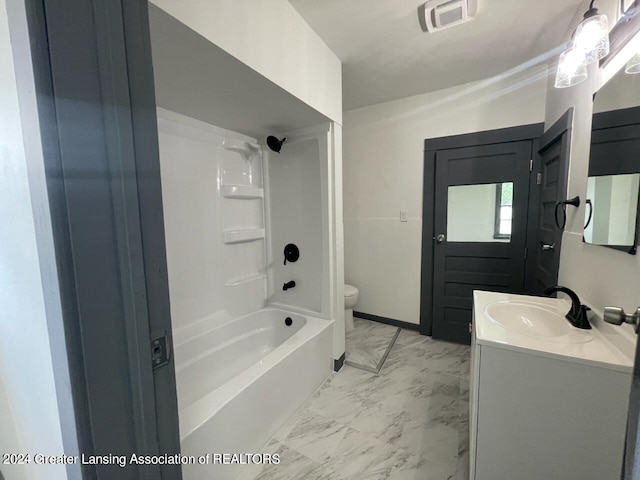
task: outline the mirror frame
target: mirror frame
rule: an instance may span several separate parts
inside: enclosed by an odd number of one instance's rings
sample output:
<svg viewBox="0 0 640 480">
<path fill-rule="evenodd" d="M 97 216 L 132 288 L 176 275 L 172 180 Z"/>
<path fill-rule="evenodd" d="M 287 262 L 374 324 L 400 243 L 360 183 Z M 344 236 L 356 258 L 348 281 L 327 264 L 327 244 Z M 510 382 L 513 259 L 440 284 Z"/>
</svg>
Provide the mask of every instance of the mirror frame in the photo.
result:
<svg viewBox="0 0 640 480">
<path fill-rule="evenodd" d="M 602 176 L 618 174 L 635 173 L 640 173 L 640 172 L 622 172 L 618 169 L 615 171 L 609 170 L 611 164 L 603 165 L 593 165 L 592 148 L 594 144 L 594 139 L 593 135 L 594 131 L 616 127 L 635 126 L 638 131 L 638 138 L 640 138 L 640 107 L 632 107 L 626 109 L 616 110 L 614 115 L 610 112 L 604 112 L 592 114 L 592 122 L 589 155 L 588 177 Z M 632 255 L 636 255 L 638 245 L 640 238 L 640 193 L 639 191 L 635 225 L 634 246 L 601 245 L 592 243 L 586 241 L 583 230 L 583 242 L 591 245 L 605 247 L 625 252 Z M 593 96 L 594 103 L 598 91 Z"/>
<path fill-rule="evenodd" d="M 640 33 L 640 0 L 633 0 L 627 11 L 622 13 L 621 17 L 610 33 L 610 53 L 599 62 L 599 69 L 602 76 L 606 70 L 619 69 L 607 79 L 610 80 L 620 71 L 625 68 L 626 61 L 632 56 L 634 52 L 627 52 Z M 597 245 L 623 251 L 635 256 L 640 238 L 640 194 L 639 192 L 638 209 L 636 218 L 635 241 L 633 247 L 619 246 Z M 592 111 L 592 125 L 590 134 L 589 163 L 587 171 L 591 171 L 591 146 L 593 142 L 593 133 L 594 129 L 602 128 L 600 122 L 607 122 L 606 116 L 599 116 L 597 120 Z M 633 124 L 638 112 L 633 112 L 631 108 L 628 116 L 624 116 L 625 120 L 631 120 L 629 124 Z M 592 101 L 593 106 L 598 92 L 606 85 L 606 81 L 600 84 L 597 91 L 593 94 Z M 625 61 L 618 66 L 614 66 L 620 59 Z M 583 242 L 587 243 L 584 234 L 583 230 Z M 625 55 L 629 57 L 625 59 Z"/>
</svg>

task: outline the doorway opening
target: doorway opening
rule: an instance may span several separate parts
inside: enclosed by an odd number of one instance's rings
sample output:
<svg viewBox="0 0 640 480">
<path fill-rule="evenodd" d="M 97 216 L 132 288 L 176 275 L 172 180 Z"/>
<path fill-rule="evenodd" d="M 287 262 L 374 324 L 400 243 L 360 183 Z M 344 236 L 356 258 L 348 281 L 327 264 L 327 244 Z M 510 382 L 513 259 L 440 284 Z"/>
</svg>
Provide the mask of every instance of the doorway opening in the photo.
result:
<svg viewBox="0 0 640 480">
<path fill-rule="evenodd" d="M 470 345 L 472 328 L 472 297 L 474 289 L 509 293 L 538 294 L 557 280 L 562 229 L 548 227 L 552 208 L 565 194 L 569 135 L 572 110 L 568 112 L 543 135 L 543 124 L 535 124 L 425 140 L 421 302 L 420 332 L 438 339 Z M 554 245 L 553 249 L 541 249 L 538 245 Z"/>
</svg>

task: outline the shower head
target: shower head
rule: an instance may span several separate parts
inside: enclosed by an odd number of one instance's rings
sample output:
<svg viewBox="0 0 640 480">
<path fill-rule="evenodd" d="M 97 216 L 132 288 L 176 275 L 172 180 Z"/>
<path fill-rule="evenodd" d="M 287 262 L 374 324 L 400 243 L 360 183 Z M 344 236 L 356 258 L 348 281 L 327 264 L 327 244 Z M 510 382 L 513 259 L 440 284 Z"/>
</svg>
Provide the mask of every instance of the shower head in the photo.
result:
<svg viewBox="0 0 640 480">
<path fill-rule="evenodd" d="M 286 137 L 281 140 L 280 140 L 274 136 L 268 136 L 267 139 L 267 144 L 271 150 L 277 153 L 280 153 L 282 146 L 286 139 Z"/>
</svg>

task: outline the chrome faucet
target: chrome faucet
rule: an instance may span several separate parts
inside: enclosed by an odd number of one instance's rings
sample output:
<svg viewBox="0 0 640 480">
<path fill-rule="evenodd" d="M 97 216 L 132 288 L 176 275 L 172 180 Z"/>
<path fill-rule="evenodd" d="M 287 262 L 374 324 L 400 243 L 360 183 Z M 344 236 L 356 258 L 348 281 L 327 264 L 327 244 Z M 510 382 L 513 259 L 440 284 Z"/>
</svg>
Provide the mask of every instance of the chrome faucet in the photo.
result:
<svg viewBox="0 0 640 480">
<path fill-rule="evenodd" d="M 591 309 L 586 306 L 581 304 L 581 302 L 577 294 L 567 287 L 557 285 L 552 287 L 547 288 L 543 293 L 548 296 L 556 292 L 561 292 L 566 294 L 570 297 L 572 304 L 570 311 L 564 316 L 574 327 L 582 329 L 590 329 L 592 328 L 587 318 L 586 312 Z"/>
</svg>

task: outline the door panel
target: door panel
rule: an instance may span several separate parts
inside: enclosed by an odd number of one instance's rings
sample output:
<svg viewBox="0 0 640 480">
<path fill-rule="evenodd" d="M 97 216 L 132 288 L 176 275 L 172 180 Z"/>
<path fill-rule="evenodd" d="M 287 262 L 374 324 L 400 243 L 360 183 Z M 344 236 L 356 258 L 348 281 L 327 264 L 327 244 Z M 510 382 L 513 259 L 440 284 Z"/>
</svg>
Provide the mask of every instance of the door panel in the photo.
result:
<svg viewBox="0 0 640 480">
<path fill-rule="evenodd" d="M 169 346 L 172 342 L 162 214 L 161 191 L 147 2 L 121 2 L 69 0 L 65 2 L 29 0 L 27 7 L 40 121 L 46 175 L 65 332 L 65 342 L 71 373 L 71 388 L 78 431 L 77 448 L 83 455 L 174 455 L 180 451 L 174 365 L 171 353 L 167 364 L 152 365 L 152 337 L 166 335 Z M 83 478 L 152 479 L 181 479 L 181 465 L 129 465 L 124 469 L 115 464 L 81 465 Z"/>
<path fill-rule="evenodd" d="M 433 294 L 433 338 L 470 344 L 469 325 L 471 321 L 472 293 L 475 289 L 518 293 L 523 291 L 527 216 L 529 192 L 529 163 L 532 145 L 531 140 L 436 151 L 435 168 L 435 231 Z M 512 183 L 512 218 L 510 238 L 500 237 L 496 220 L 499 214 L 501 185 Z M 467 226 L 468 232 L 456 230 L 460 226 Z M 453 239 L 446 238 L 446 234 L 454 234 Z M 459 186 L 475 186 L 463 190 Z M 444 239 L 439 242 L 438 235 L 443 235 Z M 466 203 L 459 203 L 467 195 Z"/>
<path fill-rule="evenodd" d="M 559 256 L 562 233 L 555 224 L 555 206 L 560 196 L 559 177 L 561 171 L 560 164 L 561 143 L 558 142 L 541 154 L 542 168 L 541 191 L 541 200 L 539 212 L 539 238 L 537 248 L 538 256 L 536 277 L 537 283 L 532 293 L 540 293 L 546 288 L 553 285 L 557 282 L 557 274 L 559 263 Z M 543 250 L 544 245 L 552 245 L 554 250 Z"/>
<path fill-rule="evenodd" d="M 555 221 L 555 210 L 556 202 L 566 199 L 566 176 L 568 161 L 569 143 L 569 137 L 567 125 L 572 113 L 568 112 L 553 126 L 549 130 L 552 134 L 546 142 L 542 139 L 542 147 L 537 158 L 534 173 L 539 178 L 539 182 L 532 182 L 532 187 L 538 190 L 531 196 L 537 199 L 536 206 L 532 204 L 530 209 L 537 212 L 536 230 L 531 232 L 532 239 L 529 243 L 529 261 L 525 280 L 526 292 L 533 295 L 540 295 L 546 288 L 557 284 L 562 238 L 562 230 L 557 227 Z"/>
</svg>

